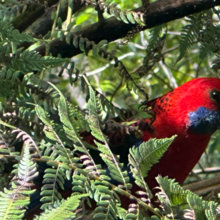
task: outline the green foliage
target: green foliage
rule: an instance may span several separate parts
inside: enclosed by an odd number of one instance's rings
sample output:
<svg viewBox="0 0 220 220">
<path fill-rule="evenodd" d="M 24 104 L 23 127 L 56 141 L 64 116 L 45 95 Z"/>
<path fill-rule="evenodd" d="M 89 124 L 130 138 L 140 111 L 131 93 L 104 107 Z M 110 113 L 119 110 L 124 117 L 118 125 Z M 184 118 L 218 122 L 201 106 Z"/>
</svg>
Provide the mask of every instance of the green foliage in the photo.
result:
<svg viewBox="0 0 220 220">
<path fill-rule="evenodd" d="M 77 216 L 76 215 L 74 212 L 80 204 L 82 198 L 87 196 L 86 194 L 83 194 L 79 195 L 73 195 L 67 199 L 65 200 L 58 201 L 53 204 L 53 206 L 48 207 L 43 214 L 34 219 L 42 220 L 46 220 L 45 219 L 49 220 L 49 219 L 53 220 L 66 219 L 72 219 Z M 63 211 L 64 209 L 65 211 L 65 212 Z"/>
<path fill-rule="evenodd" d="M 219 45 L 215 42 L 218 38 L 219 34 L 219 25 L 215 25 L 213 19 L 213 14 L 211 10 L 207 10 L 209 11 L 202 12 L 195 15 L 189 16 L 189 20 L 188 21 L 190 24 L 183 27 L 182 32 L 182 36 L 180 42 L 180 53 L 178 58 L 177 61 L 181 60 L 185 54 L 187 50 L 190 50 L 193 46 L 194 44 L 200 42 L 199 55 L 200 62 L 207 58 L 215 53 L 218 54 L 219 49 Z M 217 14 L 220 13 L 217 11 L 213 11 Z"/>
<path fill-rule="evenodd" d="M 139 147 L 134 147 L 130 149 L 129 159 L 129 163 L 132 165 L 131 169 L 133 176 L 135 179 L 135 183 L 142 188 L 145 192 L 149 193 L 150 197 L 152 197 L 151 193 L 148 192 L 150 192 L 145 180 L 143 179 L 147 176 L 148 172 L 152 166 L 153 165 L 159 162 L 159 160 L 175 138 L 175 136 L 170 138 L 161 140 L 151 139 L 147 142 L 143 142 Z"/>
<path fill-rule="evenodd" d="M 29 146 L 25 144 L 24 148 L 24 152 L 22 157 L 19 163 L 15 165 L 15 169 L 11 172 L 14 176 L 11 182 L 10 187 L 9 189 L 5 188 L 4 192 L 0 192 L 1 204 L 1 211 L 0 218 L 3 219 L 20 219 L 23 217 L 28 205 L 30 202 L 30 195 L 34 193 L 35 190 L 31 190 L 30 186 L 32 185 L 31 182 L 34 178 L 38 176 L 38 172 L 37 170 L 36 163 L 30 160 Z"/>
<path fill-rule="evenodd" d="M 168 214 L 174 216 L 174 214 L 172 206 L 180 205 L 181 204 L 185 204 L 185 207 L 187 207 L 184 211 L 184 217 L 187 219 L 209 219 L 219 219 L 219 209 L 218 204 L 212 201 L 209 202 L 207 201 L 202 200 L 202 198 L 188 190 L 183 190 L 183 189 L 179 184 L 174 182 L 175 181 L 167 178 L 167 177 L 163 178 L 159 175 L 156 179 L 160 186 L 160 188 L 159 186 L 160 192 L 158 193 L 158 197 L 160 201 L 163 208 L 164 214 L 165 212 L 168 217 Z"/>
<path fill-rule="evenodd" d="M 12 42 L 16 43 L 23 42 L 34 42 L 34 38 L 31 36 L 24 33 L 18 33 L 20 32 L 16 29 L 14 29 L 13 25 L 7 21 L 3 20 L 1 20 L 0 23 L 0 31 L 1 35 L 0 38 L 0 42 Z"/>
<path fill-rule="evenodd" d="M 187 195 L 188 191 L 184 191 L 182 187 L 181 187 L 173 180 L 168 179 L 167 177 L 165 178 L 158 177 L 157 179 L 158 183 L 162 186 L 163 190 L 164 191 L 165 191 L 169 199 L 171 204 L 174 205 L 179 205 L 185 202 L 186 200 Z"/>
<path fill-rule="evenodd" d="M 139 119 L 149 117 L 146 111 L 139 109 L 139 104 L 150 97 L 154 98 L 196 76 L 216 76 L 219 68 L 219 31 L 220 19 L 218 7 L 192 15 L 175 22 L 154 27 L 149 31 L 145 29 L 143 13 L 129 8 L 137 8 L 137 2 L 123 0 L 119 3 L 106 1 L 82 1 L 79 6 L 77 1 L 54 1 L 52 6 L 41 1 L 5 1 L 0 4 L 0 117 L 0 186 L 0 219 L 24 219 L 30 214 L 34 215 L 37 207 L 43 212 L 34 219 L 78 219 L 82 218 L 107 219 L 147 219 L 146 214 L 148 209 L 152 214 L 151 219 L 219 219 L 219 204 L 214 201 L 207 201 L 188 190 L 184 190 L 180 185 L 167 177 L 157 177 L 159 192 L 155 195 L 149 191 L 145 178 L 153 165 L 158 162 L 175 137 L 158 140 L 153 139 L 129 150 L 129 165 L 121 162 L 123 158 L 112 152 L 107 135 L 103 132 L 106 128 L 106 122 L 110 117 L 121 122 L 132 117 Z M 93 24 L 99 19 L 97 26 L 103 26 L 107 16 L 112 16 L 126 24 L 126 27 L 134 26 L 120 42 L 109 42 L 100 35 L 85 38 L 84 33 L 89 30 L 88 25 Z M 219 141 L 214 135 L 208 152 L 201 162 L 203 166 L 207 164 L 218 165 Z M 94 144 L 86 143 L 82 132 L 89 132 L 94 137 Z M 83 53 L 73 58 L 69 56 L 72 50 Z M 157 195 L 160 203 L 160 208 L 155 208 L 154 200 Z M 123 124 L 125 129 L 134 124 L 130 121 Z M 130 203 L 129 207 L 123 206 L 123 197 Z M 137 184 L 141 189 L 136 192 L 130 190 Z M 49 28 L 39 33 L 44 27 Z M 191 176 L 188 181 L 194 180 Z M 211 72 L 212 66 L 215 72 Z"/>
<path fill-rule="evenodd" d="M 134 24 L 137 23 L 141 25 L 144 25 L 144 20 L 143 18 L 144 14 L 142 13 L 137 13 L 133 11 L 124 11 L 119 9 L 116 4 L 106 5 L 102 3 L 102 4 L 99 5 L 101 9 L 104 8 L 110 15 L 114 15 L 117 19 L 122 21 L 127 24 L 130 23 Z"/>
<path fill-rule="evenodd" d="M 19 69 L 24 73 L 26 73 L 32 71 L 40 71 L 44 69 L 45 67 L 49 67 L 60 66 L 63 62 L 67 61 L 65 59 L 57 58 L 46 57 L 42 57 L 38 54 L 33 52 L 25 51 L 21 53 L 20 52 L 16 53 L 15 57 L 12 60 L 9 65 L 9 69 L 10 68 L 14 70 Z"/>
<path fill-rule="evenodd" d="M 118 182 L 123 185 L 126 189 L 127 190 L 131 188 L 131 186 L 129 182 L 129 178 L 127 174 L 127 171 L 122 172 L 122 164 L 119 163 L 118 159 L 112 152 L 107 142 L 107 137 L 103 134 L 102 130 L 102 126 L 100 123 L 99 114 L 98 116 L 99 111 L 101 113 L 102 111 L 100 103 L 95 94 L 91 86 L 88 83 L 89 90 L 89 92 L 90 98 L 88 102 L 89 114 L 89 118 L 88 122 L 91 130 L 91 134 L 98 140 L 96 141 L 95 139 L 95 143 L 102 154 L 99 155 L 103 158 L 102 159 L 106 164 L 110 172 L 111 177 Z M 87 84 L 88 82 L 86 78 L 84 78 L 87 82 Z"/>
</svg>

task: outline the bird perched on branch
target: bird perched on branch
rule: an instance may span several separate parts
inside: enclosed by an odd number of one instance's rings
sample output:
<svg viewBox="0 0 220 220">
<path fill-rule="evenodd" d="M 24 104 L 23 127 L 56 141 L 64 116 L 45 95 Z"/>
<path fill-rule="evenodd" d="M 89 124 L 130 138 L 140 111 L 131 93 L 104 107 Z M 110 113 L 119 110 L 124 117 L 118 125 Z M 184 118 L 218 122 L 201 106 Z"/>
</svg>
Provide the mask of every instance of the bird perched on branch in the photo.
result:
<svg viewBox="0 0 220 220">
<path fill-rule="evenodd" d="M 157 164 L 153 165 L 146 178 L 147 183 L 151 189 L 157 185 L 155 177 L 159 175 L 165 176 L 176 179 L 177 182 L 182 183 L 186 178 L 198 161 L 205 150 L 211 136 L 220 126 L 220 79 L 214 78 L 198 78 L 190 81 L 160 97 L 153 100 L 144 102 L 143 104 L 148 110 L 152 114 L 152 118 L 148 118 L 143 120 L 137 121 L 132 125 L 127 127 L 114 123 L 107 124 L 104 132 L 109 138 L 109 144 L 113 152 L 120 155 L 120 157 L 126 161 L 127 155 L 130 147 L 137 145 L 144 141 L 147 141 L 151 138 L 165 138 L 177 135 L 174 141 Z M 91 135 L 85 133 L 84 140 L 90 143 L 92 143 Z M 125 128 L 130 132 L 122 132 Z"/>
</svg>

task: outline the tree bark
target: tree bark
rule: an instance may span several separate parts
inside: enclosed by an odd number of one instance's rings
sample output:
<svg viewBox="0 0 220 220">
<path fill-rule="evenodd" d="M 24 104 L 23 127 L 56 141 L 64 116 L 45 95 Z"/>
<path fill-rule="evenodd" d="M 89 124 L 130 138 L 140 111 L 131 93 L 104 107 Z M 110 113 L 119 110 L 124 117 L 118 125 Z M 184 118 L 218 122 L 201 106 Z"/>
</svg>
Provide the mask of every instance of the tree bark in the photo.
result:
<svg viewBox="0 0 220 220">
<path fill-rule="evenodd" d="M 171 21 L 196 13 L 213 8 L 214 7 L 220 5 L 220 0 L 160 0 L 151 4 L 146 8 L 141 7 L 132 11 L 139 12 L 144 12 L 144 16 L 145 26 L 141 27 L 140 31 L 154 27 L 165 23 Z M 134 30 L 139 25 L 135 24 L 127 24 L 123 22 L 118 20 L 114 17 L 105 20 L 85 27 L 76 33 L 72 33 L 71 40 L 73 40 L 74 35 L 78 35 L 88 39 L 90 41 L 94 41 L 96 44 L 103 40 L 107 40 L 109 42 L 125 37 L 128 33 L 130 31 Z M 79 48 L 73 45 L 59 39 L 55 39 L 50 45 L 50 52 L 53 56 L 57 56 L 59 54 L 63 57 L 69 58 L 74 56 L 82 52 Z M 40 33 L 39 28 L 35 24 L 35 28 L 30 31 L 34 34 L 43 34 L 50 30 L 50 24 L 48 30 L 45 29 Z M 43 56 L 45 55 L 45 46 L 41 46 L 35 50 Z M 43 20 L 37 24 L 42 25 Z M 81 7 L 78 3 L 78 11 Z M 37 32 L 34 31 L 38 30 Z"/>
</svg>

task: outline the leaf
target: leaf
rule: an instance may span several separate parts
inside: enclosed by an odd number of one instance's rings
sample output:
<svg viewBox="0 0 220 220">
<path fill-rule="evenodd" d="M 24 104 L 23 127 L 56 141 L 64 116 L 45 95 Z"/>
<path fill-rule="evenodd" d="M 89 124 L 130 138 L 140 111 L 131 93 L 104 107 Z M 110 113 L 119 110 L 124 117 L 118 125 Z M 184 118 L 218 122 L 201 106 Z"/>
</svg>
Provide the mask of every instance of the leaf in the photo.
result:
<svg viewBox="0 0 220 220">
<path fill-rule="evenodd" d="M 29 203 L 30 203 L 30 195 L 34 193 L 36 191 L 30 189 L 31 183 L 31 182 L 34 178 L 38 176 L 37 166 L 35 162 L 31 161 L 30 156 L 29 147 L 30 146 L 26 145 L 24 147 L 24 151 L 21 159 L 19 163 L 14 166 L 16 168 L 11 172 L 14 176 L 12 180 L 10 185 L 11 185 L 9 189 L 4 188 L 4 192 L 0 192 L 0 219 L 22 219 Z"/>
<path fill-rule="evenodd" d="M 99 117 L 98 112 L 102 112 L 102 107 L 98 99 L 95 95 L 95 93 L 85 76 L 83 76 L 85 81 L 87 84 L 89 89 L 89 93 L 90 97 L 88 102 L 89 114 L 89 125 L 91 130 L 91 134 L 98 140 L 95 142 L 98 148 L 101 152 L 101 156 L 104 162 L 107 164 L 111 177 L 117 181 L 125 187 L 127 191 L 130 187 L 130 183 L 128 186 L 128 176 L 126 172 L 122 172 L 122 166 L 119 162 L 117 157 L 112 153 L 108 145 L 108 138 L 103 134 L 102 130 L 102 126 Z"/>
<path fill-rule="evenodd" d="M 174 136 L 170 138 L 160 139 L 151 139 L 148 141 L 143 143 L 137 147 L 136 146 L 132 147 L 129 151 L 130 153 L 128 159 L 129 157 L 129 163 L 131 164 L 131 168 L 133 175 L 135 179 L 135 183 L 142 188 L 147 192 L 149 192 L 148 186 L 146 184 L 144 178 L 147 177 L 148 172 L 153 165 L 159 162 L 159 160 L 163 155 L 175 138 L 177 136 Z"/>
<path fill-rule="evenodd" d="M 191 193 L 190 192 L 187 196 L 187 201 L 191 209 L 194 210 L 195 215 L 196 219 L 202 220 L 206 220 L 205 213 L 206 205 L 204 205 L 208 203 L 209 202 L 202 201 L 202 198 L 195 194 Z"/>
<path fill-rule="evenodd" d="M 75 219 L 73 218 L 77 215 L 76 214 L 74 211 L 80 206 L 81 200 L 82 199 L 87 197 L 89 195 L 85 194 L 80 194 L 82 195 L 73 195 L 65 200 L 59 201 L 58 201 L 46 209 L 41 215 L 34 219 L 41 220 L 46 220 L 44 219 L 51 220 L 70 219 Z"/>
<path fill-rule="evenodd" d="M 177 183 L 172 179 L 168 179 L 168 177 L 164 177 L 164 178 L 161 176 L 157 176 L 156 179 L 160 186 L 161 189 L 162 187 L 163 192 L 165 192 L 170 201 L 173 206 L 179 205 L 186 202 L 187 195 L 192 192 L 188 191 L 190 190 L 185 190 Z"/>
</svg>

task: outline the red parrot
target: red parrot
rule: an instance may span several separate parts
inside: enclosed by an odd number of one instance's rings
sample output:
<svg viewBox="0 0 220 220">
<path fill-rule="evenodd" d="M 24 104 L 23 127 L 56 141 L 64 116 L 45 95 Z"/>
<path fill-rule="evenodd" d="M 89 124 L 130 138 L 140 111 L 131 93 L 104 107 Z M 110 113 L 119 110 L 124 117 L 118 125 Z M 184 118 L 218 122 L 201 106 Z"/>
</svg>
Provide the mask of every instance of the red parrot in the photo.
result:
<svg viewBox="0 0 220 220">
<path fill-rule="evenodd" d="M 119 131 L 107 132 L 106 133 L 109 137 L 109 144 L 113 152 L 117 154 L 127 162 L 126 158 L 130 147 L 137 145 L 143 141 L 147 141 L 151 138 L 163 138 L 170 137 L 176 134 L 177 136 L 174 141 L 157 164 L 153 165 L 146 178 L 146 182 L 152 190 L 157 184 L 155 178 L 157 175 L 167 176 L 174 179 L 181 184 L 186 178 L 198 161 L 205 150 L 211 136 L 220 126 L 220 79 L 216 78 L 198 78 L 192 80 L 156 99 L 143 103 L 147 108 L 151 108 L 150 112 L 154 115 L 154 119 L 150 118 L 144 119 L 140 121 L 136 121 L 133 125 L 144 135 L 140 138 L 136 138 L 134 134 L 125 134 L 121 135 Z M 84 140 L 91 143 L 92 138 L 90 134 L 84 135 Z"/>
<path fill-rule="evenodd" d="M 143 131 L 143 141 L 147 141 L 150 138 L 161 138 L 170 137 L 176 134 L 178 135 L 158 163 L 154 165 L 148 174 L 146 181 L 151 189 L 156 185 L 155 177 L 159 174 L 173 178 L 181 184 L 186 178 L 198 161 L 205 150 L 211 136 L 220 126 L 220 79 L 216 78 L 198 78 L 190 81 L 170 92 L 156 99 L 146 103 L 147 106 L 151 106 L 156 118 L 152 124 L 153 129 L 150 131 Z M 149 123 L 149 119 L 145 119 L 145 123 Z"/>
</svg>

